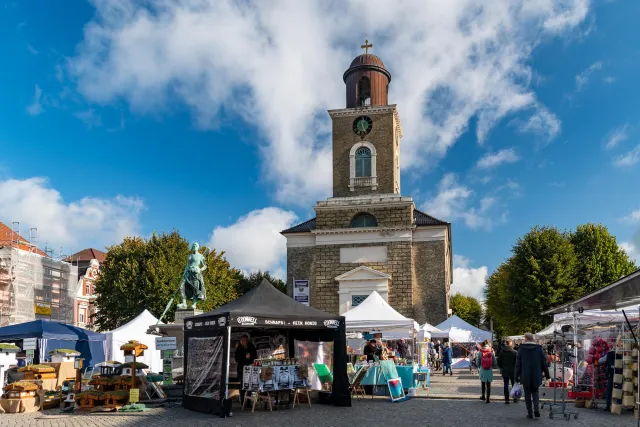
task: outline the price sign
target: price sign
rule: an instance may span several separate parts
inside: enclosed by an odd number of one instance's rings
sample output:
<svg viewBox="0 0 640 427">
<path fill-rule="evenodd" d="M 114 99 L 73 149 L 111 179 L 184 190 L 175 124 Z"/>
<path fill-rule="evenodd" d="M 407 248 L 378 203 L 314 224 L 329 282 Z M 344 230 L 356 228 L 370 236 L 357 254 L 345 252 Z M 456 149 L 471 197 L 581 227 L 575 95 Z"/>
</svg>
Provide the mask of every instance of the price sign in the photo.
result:
<svg viewBox="0 0 640 427">
<path fill-rule="evenodd" d="M 37 346 L 37 338 L 27 338 L 23 339 L 23 350 L 36 350 Z"/>
<path fill-rule="evenodd" d="M 139 389 L 134 388 L 129 390 L 129 403 L 138 403 L 139 401 Z"/>
<path fill-rule="evenodd" d="M 177 347 L 176 341 L 176 337 L 156 337 L 156 349 L 159 350 L 175 350 Z"/>
</svg>

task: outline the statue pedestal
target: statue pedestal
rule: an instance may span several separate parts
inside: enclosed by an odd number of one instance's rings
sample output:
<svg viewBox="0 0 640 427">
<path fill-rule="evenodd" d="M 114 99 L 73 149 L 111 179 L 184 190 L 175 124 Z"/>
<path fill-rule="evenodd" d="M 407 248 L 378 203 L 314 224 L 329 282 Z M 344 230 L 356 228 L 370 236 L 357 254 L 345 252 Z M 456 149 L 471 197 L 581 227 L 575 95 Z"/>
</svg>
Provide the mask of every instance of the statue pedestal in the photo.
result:
<svg viewBox="0 0 640 427">
<path fill-rule="evenodd" d="M 185 318 L 201 314 L 204 312 L 201 310 L 190 308 L 186 308 L 188 309 L 177 309 L 175 312 L 175 318 L 174 323 L 177 324 L 183 325 L 184 324 L 184 320 Z"/>
</svg>

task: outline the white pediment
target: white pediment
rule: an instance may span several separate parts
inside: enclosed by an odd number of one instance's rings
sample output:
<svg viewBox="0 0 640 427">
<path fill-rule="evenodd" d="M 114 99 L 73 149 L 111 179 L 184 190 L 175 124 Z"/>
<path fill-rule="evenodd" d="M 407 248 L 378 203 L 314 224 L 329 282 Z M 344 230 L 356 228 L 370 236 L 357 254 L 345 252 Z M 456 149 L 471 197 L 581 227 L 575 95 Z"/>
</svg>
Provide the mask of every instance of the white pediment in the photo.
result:
<svg viewBox="0 0 640 427">
<path fill-rule="evenodd" d="M 335 280 L 340 282 L 349 281 L 377 280 L 381 280 L 382 279 L 386 280 L 391 279 L 391 276 L 387 274 L 373 269 L 365 266 L 360 266 L 343 274 L 336 277 Z"/>
</svg>

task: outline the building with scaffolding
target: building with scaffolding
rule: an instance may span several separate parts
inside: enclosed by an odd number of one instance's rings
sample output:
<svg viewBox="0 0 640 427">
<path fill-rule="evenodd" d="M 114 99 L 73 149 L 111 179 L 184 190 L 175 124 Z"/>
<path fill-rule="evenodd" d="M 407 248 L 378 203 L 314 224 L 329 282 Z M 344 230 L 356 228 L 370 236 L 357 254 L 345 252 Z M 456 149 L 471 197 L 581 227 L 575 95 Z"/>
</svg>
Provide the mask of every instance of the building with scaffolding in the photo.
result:
<svg viewBox="0 0 640 427">
<path fill-rule="evenodd" d="M 61 253 L 56 256 L 51 251 L 37 249 L 37 229 L 31 227 L 28 240 L 20 236 L 20 224 L 14 221 L 11 228 L 0 222 L 0 326 L 15 324 L 41 319 L 73 324 L 74 320 L 75 297 L 78 292 L 78 267 L 64 261 Z"/>
</svg>

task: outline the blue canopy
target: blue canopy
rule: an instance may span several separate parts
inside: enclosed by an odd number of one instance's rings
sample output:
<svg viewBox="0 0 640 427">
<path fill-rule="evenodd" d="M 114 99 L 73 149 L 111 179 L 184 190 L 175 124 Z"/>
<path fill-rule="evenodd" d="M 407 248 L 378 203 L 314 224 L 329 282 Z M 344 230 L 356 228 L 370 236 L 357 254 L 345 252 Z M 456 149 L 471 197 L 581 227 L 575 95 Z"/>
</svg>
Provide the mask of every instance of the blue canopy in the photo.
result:
<svg viewBox="0 0 640 427">
<path fill-rule="evenodd" d="M 81 358 L 85 359 L 84 369 L 104 361 L 106 352 L 106 335 L 66 324 L 51 321 L 38 320 L 30 322 L 7 326 L 0 328 L 0 341 L 16 341 L 28 338 L 37 338 L 39 343 L 36 357 L 40 361 L 47 357 L 49 351 L 62 348 L 69 349 L 74 349 L 81 353 Z"/>
<path fill-rule="evenodd" d="M 57 340 L 99 341 L 106 341 L 106 335 L 70 325 L 51 321 L 40 320 L 36 320 L 31 322 L 7 326 L 0 328 L 0 341 L 10 341 L 28 338 L 50 339 Z"/>
</svg>

